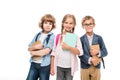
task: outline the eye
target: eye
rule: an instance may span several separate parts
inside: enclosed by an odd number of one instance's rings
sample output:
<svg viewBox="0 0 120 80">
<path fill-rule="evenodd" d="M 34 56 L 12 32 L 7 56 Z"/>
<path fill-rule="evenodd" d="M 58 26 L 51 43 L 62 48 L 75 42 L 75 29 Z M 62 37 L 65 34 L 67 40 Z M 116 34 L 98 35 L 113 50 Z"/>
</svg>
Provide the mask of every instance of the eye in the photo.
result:
<svg viewBox="0 0 120 80">
<path fill-rule="evenodd" d="M 84 26 L 90 26 L 94 24 L 95 23 L 88 23 L 84 24 Z"/>
<path fill-rule="evenodd" d="M 49 25 L 52 25 L 52 22 L 49 22 Z"/>
<path fill-rule="evenodd" d="M 93 23 L 88 24 L 91 25 L 93 25 Z"/>
<path fill-rule="evenodd" d="M 70 23 L 71 26 L 73 23 Z"/>
<path fill-rule="evenodd" d="M 63 22 L 66 24 L 68 24 L 68 22 Z"/>
</svg>

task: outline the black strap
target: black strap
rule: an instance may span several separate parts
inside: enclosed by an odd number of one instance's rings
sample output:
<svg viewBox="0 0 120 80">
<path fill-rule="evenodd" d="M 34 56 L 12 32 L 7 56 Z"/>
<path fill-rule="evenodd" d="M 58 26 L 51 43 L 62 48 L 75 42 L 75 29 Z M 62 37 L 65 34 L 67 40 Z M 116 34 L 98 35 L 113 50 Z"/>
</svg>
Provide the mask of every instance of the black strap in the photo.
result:
<svg viewBox="0 0 120 80">
<path fill-rule="evenodd" d="M 48 45 L 48 42 L 50 38 L 50 37 L 53 33 L 52 34 L 48 34 L 47 39 L 46 37 L 46 42 Z M 42 34 L 39 32 L 36 36 L 35 41 L 39 40 L 38 39 L 38 36 Z"/>
<path fill-rule="evenodd" d="M 35 39 L 35 43 L 38 39 L 38 36 L 42 34 L 39 32 L 36 37 Z"/>
<path fill-rule="evenodd" d="M 105 69 L 105 65 L 104 60 L 102 57 L 103 68 Z"/>
<path fill-rule="evenodd" d="M 46 39 L 46 40 L 47 45 L 50 38 L 50 36 L 53 34 L 49 34 Z"/>
<path fill-rule="evenodd" d="M 101 58 L 102 60 L 104 70 L 105 68 L 105 63 L 103 58 Z M 98 37 L 98 42 L 101 48 L 100 42 L 101 43 L 100 39 Z"/>
</svg>

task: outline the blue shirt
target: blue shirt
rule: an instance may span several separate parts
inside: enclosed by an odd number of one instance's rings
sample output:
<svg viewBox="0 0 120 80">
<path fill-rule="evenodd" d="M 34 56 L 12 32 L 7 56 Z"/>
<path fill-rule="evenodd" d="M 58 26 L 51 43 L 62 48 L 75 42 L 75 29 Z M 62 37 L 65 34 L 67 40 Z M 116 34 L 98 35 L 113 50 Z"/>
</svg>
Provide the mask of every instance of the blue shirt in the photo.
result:
<svg viewBox="0 0 120 80">
<path fill-rule="evenodd" d="M 45 48 L 43 49 L 48 48 L 52 50 L 54 44 L 54 40 L 55 36 L 52 32 L 50 32 L 47 34 L 47 38 L 49 34 L 50 35 L 48 43 L 47 44 L 46 38 L 43 43 L 44 47 Z M 42 58 L 42 61 L 41 66 L 48 66 L 50 63 L 50 56 L 51 50 L 50 53 L 46 55 Z M 42 33 L 42 30 L 40 33 L 39 31 L 40 35 L 39 36 L 38 33 L 37 33 L 30 44 L 28 45 L 31 46 L 36 40 L 37 34 L 38 36 L 37 40 L 38 38 L 38 41 Z M 31 56 L 30 62 L 32 62 L 32 58 Z"/>
</svg>

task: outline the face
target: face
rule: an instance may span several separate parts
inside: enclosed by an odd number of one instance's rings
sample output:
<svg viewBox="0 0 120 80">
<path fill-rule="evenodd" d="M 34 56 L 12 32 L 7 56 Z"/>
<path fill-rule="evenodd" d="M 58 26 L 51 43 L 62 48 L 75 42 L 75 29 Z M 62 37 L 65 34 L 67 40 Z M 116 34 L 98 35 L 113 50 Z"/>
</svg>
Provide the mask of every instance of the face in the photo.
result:
<svg viewBox="0 0 120 80">
<path fill-rule="evenodd" d="M 93 19 L 88 19 L 90 20 L 86 20 L 83 24 L 83 28 L 87 31 L 85 32 L 89 32 L 87 33 L 93 32 L 93 27 L 94 29 L 95 25 L 92 20 Z"/>
<path fill-rule="evenodd" d="M 72 32 L 72 30 L 74 27 L 74 22 L 72 18 L 67 18 L 63 24 L 63 25 L 65 32 Z"/>
<path fill-rule="evenodd" d="M 51 31 L 53 24 L 52 22 L 46 21 L 43 23 L 43 27 L 44 33 L 47 33 Z"/>
</svg>

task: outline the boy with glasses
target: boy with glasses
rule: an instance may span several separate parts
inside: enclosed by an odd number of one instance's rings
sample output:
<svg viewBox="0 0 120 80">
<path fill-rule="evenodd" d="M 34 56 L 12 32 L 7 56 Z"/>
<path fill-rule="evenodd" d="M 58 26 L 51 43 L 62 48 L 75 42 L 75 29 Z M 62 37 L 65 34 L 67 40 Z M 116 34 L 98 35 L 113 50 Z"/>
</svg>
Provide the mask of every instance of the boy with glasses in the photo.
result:
<svg viewBox="0 0 120 80">
<path fill-rule="evenodd" d="M 100 69 L 101 61 L 103 62 L 103 66 L 104 68 L 104 64 L 103 57 L 107 56 L 108 53 L 103 40 L 101 36 L 94 33 L 93 30 L 95 27 L 95 21 L 93 17 L 91 16 L 85 16 L 82 20 L 82 27 L 85 29 L 86 33 L 87 34 L 85 34 L 80 38 L 82 45 L 84 53 L 84 55 L 83 56 L 79 56 L 79 57 L 81 61 L 81 80 L 100 80 Z"/>
</svg>

